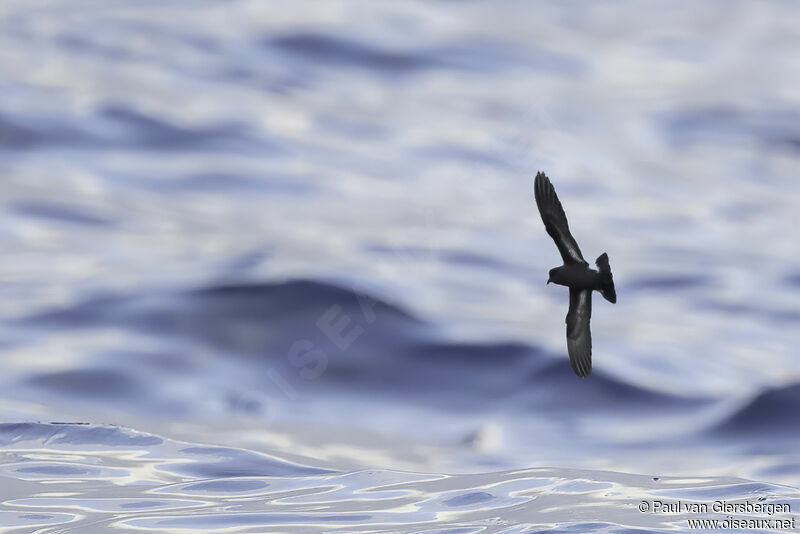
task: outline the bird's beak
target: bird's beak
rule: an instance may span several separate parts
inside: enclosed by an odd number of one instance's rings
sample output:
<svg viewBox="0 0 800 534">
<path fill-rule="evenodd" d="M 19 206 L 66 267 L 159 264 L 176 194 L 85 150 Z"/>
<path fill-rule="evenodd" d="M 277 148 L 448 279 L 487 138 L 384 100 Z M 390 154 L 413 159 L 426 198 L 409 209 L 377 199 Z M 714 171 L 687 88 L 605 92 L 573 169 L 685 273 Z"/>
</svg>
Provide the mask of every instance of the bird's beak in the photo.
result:
<svg viewBox="0 0 800 534">
<path fill-rule="evenodd" d="M 548 279 L 547 283 L 546 281 L 546 285 L 549 285 L 551 283 L 551 279 Z"/>
</svg>

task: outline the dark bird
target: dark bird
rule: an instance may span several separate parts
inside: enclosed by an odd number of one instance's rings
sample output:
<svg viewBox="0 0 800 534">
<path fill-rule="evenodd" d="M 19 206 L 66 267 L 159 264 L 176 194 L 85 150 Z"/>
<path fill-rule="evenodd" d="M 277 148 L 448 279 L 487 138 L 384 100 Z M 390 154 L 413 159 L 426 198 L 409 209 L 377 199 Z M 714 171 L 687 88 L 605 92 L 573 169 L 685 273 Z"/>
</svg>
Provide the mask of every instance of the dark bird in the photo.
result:
<svg viewBox="0 0 800 534">
<path fill-rule="evenodd" d="M 566 216 L 551 182 L 544 173 L 538 172 L 535 179 L 534 189 L 536 202 L 547 232 L 553 239 L 562 257 L 564 264 L 549 271 L 548 282 L 569 287 L 570 304 L 566 319 L 568 352 L 572 368 L 579 377 L 587 377 L 591 371 L 591 340 L 590 323 L 592 290 L 598 290 L 604 298 L 612 303 L 616 302 L 615 288 L 607 254 L 600 255 L 595 262 L 598 270 L 591 269 L 583 257 L 577 243 L 570 232 Z"/>
</svg>

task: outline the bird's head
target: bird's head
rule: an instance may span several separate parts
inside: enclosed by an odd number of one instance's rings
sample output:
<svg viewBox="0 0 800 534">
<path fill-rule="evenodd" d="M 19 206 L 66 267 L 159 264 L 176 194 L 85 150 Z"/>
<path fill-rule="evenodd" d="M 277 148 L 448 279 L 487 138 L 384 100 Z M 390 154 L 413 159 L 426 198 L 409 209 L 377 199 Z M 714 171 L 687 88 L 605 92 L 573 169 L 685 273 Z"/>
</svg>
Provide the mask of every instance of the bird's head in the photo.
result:
<svg viewBox="0 0 800 534">
<path fill-rule="evenodd" d="M 550 284 L 551 282 L 555 283 L 558 279 L 558 268 L 554 268 L 549 271 L 548 276 L 547 284 Z"/>
</svg>

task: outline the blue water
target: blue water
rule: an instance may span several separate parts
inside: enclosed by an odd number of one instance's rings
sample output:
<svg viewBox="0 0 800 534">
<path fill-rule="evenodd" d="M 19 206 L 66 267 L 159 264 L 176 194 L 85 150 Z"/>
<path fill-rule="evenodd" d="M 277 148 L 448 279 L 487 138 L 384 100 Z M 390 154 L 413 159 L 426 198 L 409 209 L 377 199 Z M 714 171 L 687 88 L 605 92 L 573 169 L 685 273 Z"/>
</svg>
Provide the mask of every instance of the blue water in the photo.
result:
<svg viewBox="0 0 800 534">
<path fill-rule="evenodd" d="M 430 2 L 113 2 L 73 0 L 51 4 L 7 0 L 0 7 L 0 378 L 0 532 L 94 533 L 113 529 L 161 532 L 681 532 L 697 514 L 639 512 L 641 500 L 788 503 L 800 511 L 800 239 L 800 70 L 795 5 L 780 2 L 696 3 Z M 551 176 L 586 258 L 608 252 L 617 285 L 618 304 L 595 299 L 592 322 L 595 370 L 581 381 L 570 371 L 564 335 L 567 291 L 544 283 L 560 259 L 535 210 L 531 182 L 538 169 Z"/>
</svg>

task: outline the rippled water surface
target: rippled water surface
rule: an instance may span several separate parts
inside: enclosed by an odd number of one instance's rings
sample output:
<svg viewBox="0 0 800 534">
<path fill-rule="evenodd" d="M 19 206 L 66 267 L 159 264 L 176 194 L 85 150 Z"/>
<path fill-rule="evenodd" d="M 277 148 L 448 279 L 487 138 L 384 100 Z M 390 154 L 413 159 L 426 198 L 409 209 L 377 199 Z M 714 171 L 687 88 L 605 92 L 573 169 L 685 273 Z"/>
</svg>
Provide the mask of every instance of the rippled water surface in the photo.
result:
<svg viewBox="0 0 800 534">
<path fill-rule="evenodd" d="M 5 0 L 0 9 L 0 422 L 0 532 L 105 532 L 111 530 L 263 532 L 643 532 L 684 530 L 691 519 L 727 515 L 639 512 L 641 501 L 786 503 L 800 511 L 800 238 L 800 81 L 798 7 L 786 2 L 382 2 L 140 1 L 47 3 Z M 531 180 L 538 169 L 551 176 L 587 260 L 608 252 L 620 300 L 613 306 L 596 297 L 593 312 L 594 373 L 580 380 L 570 370 L 564 337 L 567 291 L 544 283 L 559 257 L 534 208 Z"/>
</svg>

